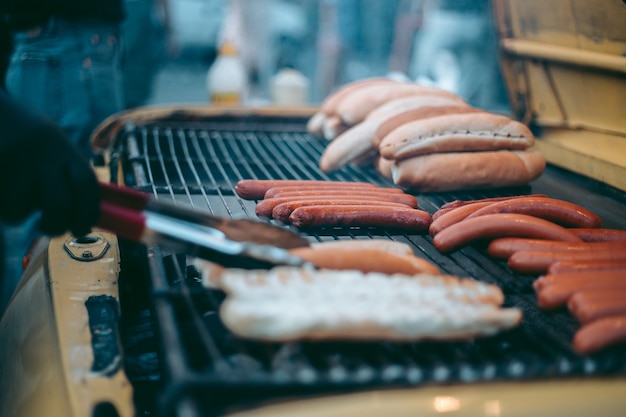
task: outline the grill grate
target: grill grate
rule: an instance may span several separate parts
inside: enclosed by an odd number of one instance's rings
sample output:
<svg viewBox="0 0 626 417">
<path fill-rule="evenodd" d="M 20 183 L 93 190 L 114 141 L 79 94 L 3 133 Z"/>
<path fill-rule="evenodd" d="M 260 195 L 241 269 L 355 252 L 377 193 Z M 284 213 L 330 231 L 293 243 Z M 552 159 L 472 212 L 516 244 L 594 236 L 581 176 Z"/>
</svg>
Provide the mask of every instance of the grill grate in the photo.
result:
<svg viewBox="0 0 626 417">
<path fill-rule="evenodd" d="M 403 234 L 382 229 L 328 228 L 311 235 L 311 240 L 387 238 L 410 244 L 416 253 L 434 262 L 445 272 L 498 284 L 506 295 L 505 304 L 518 306 L 524 310 L 524 321 L 518 328 L 490 337 L 461 342 L 381 343 L 262 343 L 237 339 L 224 328 L 217 313 L 224 294 L 201 287 L 195 270 L 188 266 L 184 254 L 163 253 L 159 247 L 147 247 L 147 273 L 164 378 L 159 409 L 166 415 L 184 410 L 192 415 L 207 415 L 232 406 L 241 406 L 275 397 L 357 389 L 445 383 L 470 383 L 499 380 L 520 380 L 626 374 L 626 351 L 614 347 L 591 357 L 580 357 L 569 346 L 578 324 L 564 311 L 545 313 L 536 307 L 531 277 L 511 273 L 504 263 L 487 258 L 481 249 L 469 247 L 444 257 L 433 247 L 429 236 Z M 366 181 L 383 186 L 393 186 L 373 170 L 350 167 L 334 174 L 324 174 L 316 165 L 326 143 L 304 133 L 305 119 L 293 117 L 249 117 L 242 121 L 236 117 L 223 116 L 204 121 L 187 122 L 164 120 L 143 126 L 130 126 L 115 139 L 112 174 L 117 179 L 119 164 L 125 184 L 151 193 L 160 199 L 169 200 L 222 216 L 255 218 L 255 202 L 238 199 L 233 190 L 236 181 L 246 178 L 285 178 Z M 551 168 L 531 187 L 472 192 L 417 194 L 421 208 L 433 213 L 442 203 L 456 199 L 472 199 L 534 192 L 570 200 L 596 210 L 603 218 L 607 227 L 626 228 L 626 198 L 617 191 L 601 189 L 571 174 Z"/>
</svg>

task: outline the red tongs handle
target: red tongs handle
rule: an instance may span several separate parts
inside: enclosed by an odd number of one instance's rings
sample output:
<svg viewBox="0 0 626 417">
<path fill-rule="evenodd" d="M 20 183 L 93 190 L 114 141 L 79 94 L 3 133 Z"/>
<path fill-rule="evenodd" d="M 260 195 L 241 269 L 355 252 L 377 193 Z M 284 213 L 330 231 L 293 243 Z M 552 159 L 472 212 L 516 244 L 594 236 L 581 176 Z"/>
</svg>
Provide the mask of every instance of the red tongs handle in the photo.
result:
<svg viewBox="0 0 626 417">
<path fill-rule="evenodd" d="M 100 182 L 101 193 L 100 216 L 96 224 L 99 227 L 134 241 L 141 242 L 146 226 L 146 218 L 143 211 L 151 197 L 147 194 L 129 188 Z"/>
</svg>

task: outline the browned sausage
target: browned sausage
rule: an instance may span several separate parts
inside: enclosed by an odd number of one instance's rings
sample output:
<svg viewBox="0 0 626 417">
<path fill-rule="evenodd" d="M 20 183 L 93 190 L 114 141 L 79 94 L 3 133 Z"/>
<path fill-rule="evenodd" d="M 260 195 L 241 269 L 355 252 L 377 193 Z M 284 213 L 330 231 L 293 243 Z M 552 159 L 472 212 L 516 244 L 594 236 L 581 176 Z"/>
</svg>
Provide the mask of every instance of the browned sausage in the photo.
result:
<svg viewBox="0 0 626 417">
<path fill-rule="evenodd" d="M 382 191 L 380 192 L 373 189 L 369 190 L 358 191 L 338 190 L 320 190 L 298 191 L 278 193 L 272 198 L 282 198 L 289 197 L 293 199 L 297 198 L 315 196 L 329 196 L 342 197 L 346 199 L 360 199 L 360 197 L 376 197 L 383 198 L 389 201 L 405 204 L 414 208 L 418 208 L 418 201 L 416 197 L 409 194 L 392 192 L 392 193 Z"/>
<path fill-rule="evenodd" d="M 626 291 L 626 281 L 622 275 L 605 275 L 599 276 L 588 273 L 579 273 L 585 275 L 575 276 L 546 276 L 541 278 L 542 281 L 537 280 L 533 285 L 539 287 L 537 290 L 537 298 L 538 306 L 543 309 L 548 310 L 559 308 L 565 306 L 572 295 L 579 291 L 598 290 Z M 551 283 L 545 283 L 545 279 L 552 279 Z"/>
<path fill-rule="evenodd" d="M 604 318 L 587 324 L 578 330 L 574 336 L 573 346 L 576 351 L 582 354 L 590 354 L 600 350 L 611 345 L 620 344 L 626 342 L 626 315 L 619 315 Z"/>
<path fill-rule="evenodd" d="M 424 273 L 440 275 L 439 269 L 430 262 L 414 255 L 397 255 L 382 249 L 372 248 L 343 248 L 331 247 L 325 248 L 321 247 L 315 248 L 308 247 L 294 249 L 289 252 L 298 256 L 319 268 L 346 270 L 358 270 L 366 273 L 371 272 L 378 272 L 388 274 L 397 274 L 413 275 Z"/>
<path fill-rule="evenodd" d="M 339 193 L 343 191 L 351 192 L 363 190 L 363 187 L 358 187 L 350 186 L 349 183 L 337 184 L 339 185 L 321 186 L 312 185 L 294 186 L 277 187 L 269 189 L 265 194 L 263 198 L 272 198 L 281 193 L 288 192 L 306 192 L 313 191 L 311 192 L 330 191 Z M 405 192 L 401 188 L 385 187 L 374 187 L 373 190 L 379 192 L 404 194 Z M 365 189 L 369 190 L 370 186 Z"/>
<path fill-rule="evenodd" d="M 268 189 L 282 186 L 317 185 L 321 187 L 328 185 L 349 184 L 354 187 L 377 187 L 374 184 L 363 182 L 326 181 L 322 180 L 265 180 L 245 179 L 237 182 L 234 189 L 238 196 L 244 199 L 251 200 L 257 200 L 263 198 Z"/>
<path fill-rule="evenodd" d="M 607 260 L 591 260 L 583 261 L 575 260 L 573 261 L 558 261 L 550 265 L 548 269 L 548 274 L 554 274 L 566 272 L 583 271 L 592 271 L 615 270 L 624 270 L 624 274 L 626 274 L 626 260 L 617 260 L 613 261 Z"/>
<path fill-rule="evenodd" d="M 512 237 L 495 239 L 489 243 L 487 250 L 488 254 L 493 257 L 499 259 L 506 259 L 516 252 L 523 250 L 568 251 L 603 251 L 609 249 L 621 248 L 626 252 L 626 242 L 568 242 Z"/>
<path fill-rule="evenodd" d="M 584 241 L 588 242 L 605 241 L 626 241 L 626 230 L 613 229 L 599 228 L 575 228 L 571 231 L 578 236 Z"/>
<path fill-rule="evenodd" d="M 487 215 L 471 219 L 466 219 L 450 226 L 437 233 L 433 239 L 434 246 L 442 253 L 447 253 L 478 240 L 510 236 L 526 237 L 551 240 L 575 242 L 581 240 L 566 229 L 549 221 L 532 216 L 522 214 L 500 213 Z"/>
<path fill-rule="evenodd" d="M 601 261 L 607 260 L 611 261 L 620 260 L 626 260 L 626 252 L 622 251 L 618 250 L 610 250 L 589 252 L 583 251 L 570 252 L 554 251 L 529 251 L 525 250 L 516 252 L 510 256 L 507 262 L 510 269 L 516 272 L 524 274 L 541 274 L 546 273 L 550 266 L 554 263 L 562 261 L 588 261 L 592 260 Z"/>
<path fill-rule="evenodd" d="M 495 202 L 488 206 L 484 207 L 468 216 L 468 219 L 485 215 L 499 213 L 517 213 L 530 215 L 548 220 L 565 227 L 590 228 L 595 228 L 600 227 L 602 222 L 599 216 L 590 210 L 573 203 L 557 199 L 542 197 L 526 197 L 507 200 L 499 202 Z"/>
<path fill-rule="evenodd" d="M 301 207 L 317 205 L 328 205 L 332 206 L 341 205 L 363 205 L 389 207 L 394 207 L 415 208 L 405 204 L 386 201 L 365 200 L 337 198 L 324 200 L 317 199 L 307 200 L 295 200 L 279 204 L 272 209 L 271 217 L 276 220 L 287 223 L 291 214 L 296 208 Z"/>
<path fill-rule="evenodd" d="M 403 229 L 420 232 L 427 230 L 431 220 L 430 214 L 422 210 L 407 208 L 371 206 L 310 206 L 295 209 L 290 216 L 289 220 L 292 225 L 299 227 L 349 226 L 383 227 Z"/>
<path fill-rule="evenodd" d="M 477 210 L 493 203 L 489 202 L 477 202 L 456 208 L 454 208 L 439 216 L 435 220 L 434 216 L 429 231 L 430 235 L 433 236 L 445 228 L 461 221 Z"/>
<path fill-rule="evenodd" d="M 608 290 L 587 290 L 577 292 L 569 298 L 567 305 L 569 311 L 580 323 L 585 324 L 604 317 L 615 315 L 626 315 L 626 289 L 621 290 L 613 288 Z"/>
<path fill-rule="evenodd" d="M 257 216 L 270 218 L 275 207 L 280 204 L 295 201 L 317 201 L 321 203 L 327 201 L 332 201 L 345 202 L 353 199 L 357 199 L 363 201 L 371 201 L 393 203 L 395 203 L 385 196 L 376 195 L 358 196 L 358 198 L 354 197 L 349 197 L 329 193 L 320 195 L 300 196 L 276 197 L 259 201 L 254 209 Z M 413 208 L 411 205 L 403 205 Z"/>
<path fill-rule="evenodd" d="M 503 201 L 520 198 L 533 197 L 548 197 L 543 194 L 531 194 L 529 195 L 508 196 L 500 197 L 493 197 L 480 199 L 470 200 L 455 200 L 444 204 L 439 208 L 445 210 L 460 207 L 464 205 L 470 204 L 478 202 L 496 202 Z"/>
<path fill-rule="evenodd" d="M 608 284 L 620 281 L 622 282 L 626 282 L 626 277 L 619 271 L 576 271 L 572 272 L 546 275 L 541 276 L 533 282 L 533 287 L 536 291 L 540 291 L 549 286 L 562 283 L 567 283 L 574 288 L 577 287 L 583 288 L 589 285 L 592 289 L 594 285 L 599 285 L 599 283 Z M 619 278 L 624 277 L 623 280 Z"/>
</svg>

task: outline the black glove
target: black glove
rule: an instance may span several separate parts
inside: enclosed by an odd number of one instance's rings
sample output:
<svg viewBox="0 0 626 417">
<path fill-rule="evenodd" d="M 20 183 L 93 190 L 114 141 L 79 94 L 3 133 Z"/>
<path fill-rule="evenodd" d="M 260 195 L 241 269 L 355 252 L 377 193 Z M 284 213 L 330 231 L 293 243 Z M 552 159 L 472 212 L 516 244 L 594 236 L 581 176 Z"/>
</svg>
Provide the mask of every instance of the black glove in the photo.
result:
<svg viewBox="0 0 626 417">
<path fill-rule="evenodd" d="M 4 92 L 0 91 L 0 218 L 8 223 L 18 222 L 37 211 L 41 211 L 40 229 L 44 234 L 59 235 L 70 229 L 75 236 L 81 236 L 89 232 L 98 218 L 100 197 L 97 179 L 88 162 L 71 143 L 59 128 L 50 121 L 27 110 L 8 97 Z"/>
</svg>

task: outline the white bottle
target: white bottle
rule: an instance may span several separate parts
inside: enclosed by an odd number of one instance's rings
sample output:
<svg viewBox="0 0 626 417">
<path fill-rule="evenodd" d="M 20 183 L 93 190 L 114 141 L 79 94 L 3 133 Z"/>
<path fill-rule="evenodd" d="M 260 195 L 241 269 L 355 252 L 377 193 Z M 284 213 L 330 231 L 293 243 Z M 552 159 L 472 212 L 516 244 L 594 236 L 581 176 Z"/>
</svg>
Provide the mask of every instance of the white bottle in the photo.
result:
<svg viewBox="0 0 626 417">
<path fill-rule="evenodd" d="M 206 85 L 210 102 L 216 105 L 229 106 L 235 106 L 241 104 L 243 101 L 247 83 L 246 71 L 242 61 L 234 44 L 227 40 L 222 45 L 216 59 L 207 74 L 206 81 Z"/>
<path fill-rule="evenodd" d="M 290 68 L 286 68 L 279 71 L 274 77 L 272 81 L 272 90 L 271 88 L 272 101 L 274 104 L 285 105 L 297 105 L 306 104 L 308 96 L 309 81 L 299 71 Z"/>
</svg>

